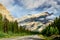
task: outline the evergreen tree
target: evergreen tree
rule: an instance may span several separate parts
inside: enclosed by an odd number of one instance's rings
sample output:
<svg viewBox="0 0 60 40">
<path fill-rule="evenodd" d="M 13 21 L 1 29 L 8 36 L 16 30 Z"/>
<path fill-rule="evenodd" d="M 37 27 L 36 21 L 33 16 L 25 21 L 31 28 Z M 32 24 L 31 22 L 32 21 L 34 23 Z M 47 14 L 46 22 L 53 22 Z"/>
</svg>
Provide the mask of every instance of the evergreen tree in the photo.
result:
<svg viewBox="0 0 60 40">
<path fill-rule="evenodd" d="M 4 18 L 4 23 L 3 28 L 5 30 L 3 30 L 5 34 L 7 32 L 8 34 L 8 25 L 9 21 L 5 18 L 7 17 Z"/>
<path fill-rule="evenodd" d="M 13 29 L 14 25 L 13 27 L 13 22 L 9 22 L 8 25 L 8 31 L 10 32 L 14 32 L 14 27 Z"/>
<path fill-rule="evenodd" d="M 0 21 L 2 21 L 2 14 L 0 12 Z"/>
<path fill-rule="evenodd" d="M 2 28 L 3 26 L 2 15 L 0 12 L 0 31 L 4 30 Z"/>
<path fill-rule="evenodd" d="M 51 22 L 51 25 L 50 25 L 45 29 L 42 31 L 42 34 L 49 36 L 49 35 L 60 34 L 60 15 L 57 19 L 57 16 L 52 24 Z"/>
<path fill-rule="evenodd" d="M 17 33 L 18 33 L 18 26 L 17 19 L 14 23 L 14 32 Z"/>
</svg>

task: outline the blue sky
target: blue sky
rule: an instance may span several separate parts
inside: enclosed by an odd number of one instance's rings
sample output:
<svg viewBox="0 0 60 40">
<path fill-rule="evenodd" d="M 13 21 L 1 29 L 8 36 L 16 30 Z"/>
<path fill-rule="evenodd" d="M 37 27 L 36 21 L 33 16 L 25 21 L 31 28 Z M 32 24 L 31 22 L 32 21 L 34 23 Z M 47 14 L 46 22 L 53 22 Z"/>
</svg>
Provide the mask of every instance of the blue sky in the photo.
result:
<svg viewBox="0 0 60 40">
<path fill-rule="evenodd" d="M 52 17 L 59 16 L 60 14 L 60 0 L 0 0 L 0 3 L 4 5 L 7 9 L 7 11 L 8 9 L 12 16 L 13 15 L 15 17 L 19 18 L 28 14 L 35 14 L 43 12 L 55 13 L 50 17 L 54 18 Z"/>
</svg>

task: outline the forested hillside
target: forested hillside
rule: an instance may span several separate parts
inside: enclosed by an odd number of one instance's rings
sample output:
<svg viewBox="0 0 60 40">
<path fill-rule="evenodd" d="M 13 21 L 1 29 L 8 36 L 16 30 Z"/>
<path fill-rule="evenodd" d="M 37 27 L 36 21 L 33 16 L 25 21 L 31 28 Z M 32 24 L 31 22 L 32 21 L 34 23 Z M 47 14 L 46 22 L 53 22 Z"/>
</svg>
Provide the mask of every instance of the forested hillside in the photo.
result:
<svg viewBox="0 0 60 40">
<path fill-rule="evenodd" d="M 25 28 L 19 27 L 18 28 L 18 24 L 17 21 L 13 22 L 9 22 L 6 18 L 5 16 L 3 20 L 3 18 L 1 14 L 0 15 L 0 39 L 2 37 L 6 37 L 15 36 L 19 36 L 20 35 L 21 36 L 34 34 L 34 33 L 24 29 Z"/>
<path fill-rule="evenodd" d="M 60 35 L 60 16 L 58 17 L 56 17 L 53 23 L 51 23 L 48 27 L 47 25 L 46 30 L 45 28 L 42 32 L 42 34 L 47 36 L 56 35 Z"/>
</svg>

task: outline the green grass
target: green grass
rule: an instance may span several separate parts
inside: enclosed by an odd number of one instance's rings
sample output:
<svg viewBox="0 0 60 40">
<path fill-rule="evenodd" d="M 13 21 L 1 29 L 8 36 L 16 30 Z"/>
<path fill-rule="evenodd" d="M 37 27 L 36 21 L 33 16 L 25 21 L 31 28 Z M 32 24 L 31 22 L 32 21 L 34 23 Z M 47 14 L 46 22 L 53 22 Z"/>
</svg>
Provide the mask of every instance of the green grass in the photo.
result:
<svg viewBox="0 0 60 40">
<path fill-rule="evenodd" d="M 26 32 L 22 33 L 13 33 L 9 32 L 11 33 L 6 33 L 0 32 L 0 38 L 7 38 L 19 36 L 23 36 L 30 35 L 34 35 L 30 33 L 24 33 Z"/>
<path fill-rule="evenodd" d="M 48 40 L 52 40 L 52 38 L 50 37 L 45 36 L 41 34 L 39 35 L 38 35 L 41 39 Z"/>
<path fill-rule="evenodd" d="M 9 33 L 0 32 L 0 38 L 8 38 L 12 37 L 21 36 L 33 35 L 37 34 L 39 33 L 31 32 L 21 32 L 17 33 L 7 32 Z"/>
<path fill-rule="evenodd" d="M 48 40 L 54 40 L 54 38 L 59 37 L 60 40 L 60 35 L 56 35 L 48 36 L 40 34 L 38 35 L 41 39 Z M 58 38 L 56 39 L 58 40 Z"/>
</svg>

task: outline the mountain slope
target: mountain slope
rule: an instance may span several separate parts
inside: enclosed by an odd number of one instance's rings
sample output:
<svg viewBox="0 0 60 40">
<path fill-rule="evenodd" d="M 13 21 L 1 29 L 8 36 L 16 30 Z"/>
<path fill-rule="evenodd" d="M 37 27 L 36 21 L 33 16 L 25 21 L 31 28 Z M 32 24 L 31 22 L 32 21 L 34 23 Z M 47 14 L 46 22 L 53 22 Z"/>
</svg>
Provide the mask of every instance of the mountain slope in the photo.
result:
<svg viewBox="0 0 60 40">
<path fill-rule="evenodd" d="M 21 18 L 16 19 L 12 17 L 8 10 L 1 4 L 0 5 L 0 13 L 2 14 L 3 18 L 3 20 L 5 16 L 9 21 L 13 21 L 17 20 L 18 21 L 18 25 L 21 26 L 23 26 L 26 30 L 35 31 L 40 31 L 45 28 L 47 27 L 44 27 L 48 25 L 51 24 L 52 20 L 51 22 L 51 19 L 47 19 L 47 17 L 53 15 L 48 13 L 49 12 L 45 12 L 37 14 L 28 15 Z"/>
<path fill-rule="evenodd" d="M 3 18 L 5 17 L 10 21 L 14 21 L 14 19 L 6 8 L 1 4 L 0 5 L 0 13 L 2 14 Z"/>
<path fill-rule="evenodd" d="M 47 19 L 47 17 L 53 15 L 48 13 L 48 12 L 44 12 L 39 14 L 34 14 L 22 17 L 22 18 L 17 19 L 19 24 L 19 26 L 24 26 L 25 29 L 32 31 L 40 31 L 45 28 L 45 26 L 49 25 L 50 23 L 51 25 L 52 20 L 51 19 Z"/>
</svg>

